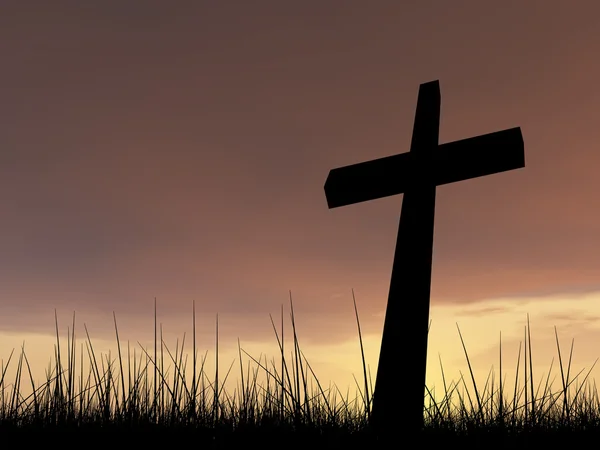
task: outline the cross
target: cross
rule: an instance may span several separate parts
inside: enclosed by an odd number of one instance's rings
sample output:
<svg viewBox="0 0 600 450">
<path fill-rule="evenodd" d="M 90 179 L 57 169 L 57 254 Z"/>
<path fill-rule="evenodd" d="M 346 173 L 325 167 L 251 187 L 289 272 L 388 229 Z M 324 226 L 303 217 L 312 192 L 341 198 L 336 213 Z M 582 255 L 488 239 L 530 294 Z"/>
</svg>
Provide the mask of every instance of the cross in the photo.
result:
<svg viewBox="0 0 600 450">
<path fill-rule="evenodd" d="M 384 325 L 371 414 L 371 423 L 378 432 L 406 427 L 406 432 L 419 431 L 423 425 L 423 420 L 432 260 L 436 186 L 493 174 L 524 167 L 524 141 L 519 127 L 438 145 L 441 100 L 438 80 L 420 85 L 410 151 L 404 153 L 330 170 L 324 187 L 329 209 L 403 193 L 403 199 Z"/>
</svg>

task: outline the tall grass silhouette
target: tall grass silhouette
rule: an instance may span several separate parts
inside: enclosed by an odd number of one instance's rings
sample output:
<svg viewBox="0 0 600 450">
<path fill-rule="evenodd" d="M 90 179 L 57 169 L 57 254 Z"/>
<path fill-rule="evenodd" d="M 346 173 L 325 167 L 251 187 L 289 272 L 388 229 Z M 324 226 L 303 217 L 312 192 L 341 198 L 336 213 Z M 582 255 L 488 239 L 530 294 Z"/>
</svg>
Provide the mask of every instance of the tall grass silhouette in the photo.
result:
<svg viewBox="0 0 600 450">
<path fill-rule="evenodd" d="M 458 330 L 469 371 L 468 377 L 462 374 L 457 382 L 447 382 L 440 359 L 443 387 L 442 398 L 437 400 L 434 391 L 424 386 L 424 426 L 421 444 L 403 442 L 402 422 L 395 431 L 396 442 L 380 442 L 368 424 L 373 395 L 372 378 L 366 366 L 358 310 L 353 296 L 363 372 L 361 383 L 356 379 L 356 394 L 353 399 L 335 386 L 323 387 L 299 345 L 292 301 L 290 297 L 292 345 L 290 356 L 285 355 L 283 306 L 279 325 L 270 317 L 279 350 L 279 361 L 250 355 L 238 344 L 238 360 L 233 361 L 224 375 L 218 372 L 218 317 L 216 324 L 215 354 L 217 359 L 214 374 L 208 374 L 205 368 L 207 353 L 199 358 L 196 343 L 195 304 L 193 315 L 192 357 L 184 356 L 185 336 L 173 351 L 164 342 L 154 306 L 155 346 L 150 351 L 139 343 L 122 348 L 116 317 L 113 313 L 117 355 L 95 353 L 86 325 L 85 338 L 78 356 L 76 349 L 75 314 L 68 330 L 66 349 L 61 342 L 56 314 L 56 345 L 44 382 L 36 384 L 24 348 L 16 356 L 14 349 L 2 364 L 0 378 L 0 433 L 4 436 L 16 434 L 26 439 L 61 433 L 65 436 L 120 436 L 119 443 L 127 442 L 126 436 L 134 437 L 136 443 L 164 438 L 171 444 L 193 439 L 195 443 L 213 448 L 254 445 L 288 448 L 309 445 L 316 448 L 392 448 L 401 444 L 406 448 L 454 443 L 470 448 L 499 444 L 516 446 L 542 443 L 551 448 L 565 440 L 588 439 L 600 429 L 600 407 L 596 385 L 589 382 L 590 370 L 571 374 L 573 341 L 566 364 L 555 332 L 560 375 L 560 388 L 553 392 L 549 371 L 546 378 L 535 385 L 533 376 L 529 319 L 525 328 L 524 345 L 519 347 L 514 391 L 506 395 L 506 380 L 490 372 L 483 387 L 477 385 L 462 333 Z M 223 389 L 237 361 L 240 380 L 232 393 Z M 6 377 L 10 365 L 16 368 L 14 379 Z M 502 375 L 502 343 L 500 339 L 499 368 Z M 28 385 L 30 393 L 25 394 L 23 387 Z M 90 369 L 84 374 L 84 361 Z M 398 389 L 417 388 L 398 385 Z M 187 375 L 190 363 L 192 376 Z"/>
</svg>

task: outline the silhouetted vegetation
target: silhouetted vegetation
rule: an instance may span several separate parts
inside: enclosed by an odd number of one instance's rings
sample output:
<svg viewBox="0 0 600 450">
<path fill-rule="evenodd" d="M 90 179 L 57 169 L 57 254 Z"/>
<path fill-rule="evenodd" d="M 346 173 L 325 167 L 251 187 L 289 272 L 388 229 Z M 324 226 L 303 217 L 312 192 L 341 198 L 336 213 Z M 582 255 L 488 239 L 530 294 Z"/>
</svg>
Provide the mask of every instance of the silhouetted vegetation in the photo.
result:
<svg viewBox="0 0 600 450">
<path fill-rule="evenodd" d="M 425 426 L 419 441 L 408 442 L 403 434 L 402 423 L 386 438 L 386 445 L 379 445 L 368 424 L 373 388 L 365 363 L 358 311 L 356 316 L 363 367 L 363 382 L 357 382 L 357 395 L 352 399 L 335 386 L 325 387 L 321 385 L 299 346 L 291 304 L 291 331 L 294 344 L 287 359 L 284 344 L 283 310 L 279 327 L 271 320 L 280 351 L 280 361 L 252 357 L 238 345 L 239 386 L 230 394 L 223 387 L 235 364 L 223 375 L 216 370 L 210 379 L 205 370 L 206 355 L 199 359 L 195 339 L 195 311 L 192 345 L 192 377 L 186 376 L 189 360 L 184 355 L 185 338 L 172 352 L 162 339 L 162 332 L 156 335 L 154 348 L 149 350 L 141 346 L 122 348 L 115 317 L 115 333 L 118 351 L 116 356 L 95 353 L 86 327 L 86 339 L 77 356 L 74 328 L 75 317 L 69 330 L 66 349 L 61 347 L 57 325 L 55 352 L 43 383 L 36 385 L 24 348 L 16 357 L 14 350 L 2 368 L 0 383 L 0 434 L 6 438 L 17 434 L 22 442 L 57 439 L 66 445 L 88 443 L 120 447 L 145 444 L 162 445 L 190 444 L 202 448 L 227 448 L 258 445 L 264 448 L 379 448 L 416 448 L 422 445 L 460 445 L 464 448 L 500 447 L 523 448 L 539 444 L 552 448 L 594 439 L 600 429 L 600 409 L 597 390 L 588 380 L 590 371 L 573 375 L 570 370 L 573 344 L 566 364 L 556 336 L 560 374 L 560 389 L 553 391 L 550 375 L 536 386 L 531 375 L 531 346 L 527 330 L 522 368 L 520 347 L 513 393 L 506 395 L 505 380 L 496 381 L 492 371 L 483 387 L 477 386 L 465 345 L 461 338 L 469 372 L 469 382 L 461 375 L 458 382 L 447 383 L 442 369 L 444 396 L 438 401 L 427 387 L 424 405 Z M 16 364 L 15 379 L 10 381 L 6 375 L 10 364 Z M 30 385 L 31 394 L 23 395 L 24 382 Z M 83 358 L 89 363 L 90 371 L 83 373 Z M 500 347 L 500 374 L 503 368 Z M 258 382 L 261 373 L 266 382 Z M 215 353 L 218 359 L 218 336 Z"/>
</svg>

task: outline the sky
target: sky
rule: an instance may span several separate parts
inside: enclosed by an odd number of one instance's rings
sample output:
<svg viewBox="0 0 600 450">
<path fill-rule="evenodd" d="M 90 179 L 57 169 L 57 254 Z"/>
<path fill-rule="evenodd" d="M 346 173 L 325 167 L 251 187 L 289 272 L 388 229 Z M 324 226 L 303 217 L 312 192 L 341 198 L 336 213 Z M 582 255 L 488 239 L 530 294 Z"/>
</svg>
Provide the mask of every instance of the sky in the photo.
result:
<svg viewBox="0 0 600 450">
<path fill-rule="evenodd" d="M 213 351 L 218 313 L 221 362 L 237 356 L 237 339 L 254 355 L 277 351 L 269 315 L 288 318 L 291 295 L 301 347 L 323 381 L 351 387 L 362 372 L 353 300 L 355 295 L 368 363 L 375 375 L 402 195 L 328 210 L 323 183 L 331 169 L 408 151 L 419 84 L 439 79 L 442 98 L 440 144 L 519 126 L 525 142 L 525 168 L 442 186 L 437 189 L 427 383 L 439 383 L 439 353 L 451 378 L 466 367 L 456 325 L 460 326 L 472 362 L 484 376 L 497 361 L 500 331 L 507 360 L 513 360 L 529 313 L 536 370 L 547 370 L 556 351 L 554 325 L 566 347 L 575 338 L 575 363 L 589 368 L 597 356 L 594 343 L 600 336 L 600 214 L 597 209 L 600 94 L 598 90 L 600 42 L 597 26 L 600 4 L 595 1 L 333 1 L 312 2 L 107 0 L 103 2 L 2 0 L 0 10 L 0 276 L 0 359 L 25 342 L 29 357 L 42 371 L 52 355 L 56 311 L 63 337 L 75 311 L 78 337 L 84 336 L 83 322 L 102 349 L 114 342 L 113 311 L 118 319 L 120 339 L 147 342 L 153 338 L 154 300 L 169 343 L 192 330 L 192 306 L 195 301 L 199 347 Z"/>
</svg>

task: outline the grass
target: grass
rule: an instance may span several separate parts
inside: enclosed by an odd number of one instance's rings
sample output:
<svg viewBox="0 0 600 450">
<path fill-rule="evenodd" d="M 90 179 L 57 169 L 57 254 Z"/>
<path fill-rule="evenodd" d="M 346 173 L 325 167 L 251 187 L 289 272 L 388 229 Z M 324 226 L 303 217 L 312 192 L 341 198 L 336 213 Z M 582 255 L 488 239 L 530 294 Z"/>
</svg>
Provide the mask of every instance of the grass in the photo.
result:
<svg viewBox="0 0 600 450">
<path fill-rule="evenodd" d="M 86 326 L 86 339 L 76 354 L 75 316 L 67 334 L 66 350 L 62 345 L 56 321 L 56 340 L 54 356 L 49 365 L 44 382 L 36 384 L 24 348 L 15 356 L 14 349 L 0 370 L 0 432 L 2 436 L 17 435 L 22 439 L 40 439 L 44 436 L 62 436 L 68 443 L 91 442 L 96 436 L 108 445 L 127 446 L 164 441 L 165 445 L 178 445 L 190 442 L 209 448 L 229 448 L 252 445 L 270 448 L 292 448 L 310 445 L 314 448 L 390 448 L 400 443 L 414 449 L 419 446 L 405 443 L 401 420 L 392 436 L 396 443 L 379 443 L 369 426 L 369 415 L 373 393 L 372 379 L 366 368 L 358 311 L 354 302 L 363 367 L 362 382 L 356 380 L 357 392 L 353 399 L 334 386 L 322 387 L 298 343 L 292 302 L 290 297 L 292 348 L 287 358 L 284 343 L 283 307 L 280 324 L 271 321 L 279 347 L 279 360 L 251 356 L 238 345 L 239 383 L 231 394 L 222 388 L 234 367 L 235 360 L 224 375 L 218 371 L 218 318 L 216 326 L 216 369 L 214 375 L 205 372 L 206 354 L 199 358 L 196 346 L 195 306 L 193 316 L 192 358 L 184 357 L 185 336 L 172 352 L 162 339 L 162 328 L 157 328 L 156 303 L 154 313 L 154 348 L 149 350 L 140 345 L 121 347 L 116 317 L 113 321 L 118 355 L 96 354 Z M 423 443 L 430 445 L 456 444 L 468 448 L 480 448 L 491 444 L 521 448 L 542 444 L 552 449 L 566 443 L 583 442 L 600 435 L 600 403 L 595 385 L 589 382 L 590 371 L 571 374 L 572 345 L 566 362 L 555 330 L 561 387 L 553 391 L 549 373 L 536 387 L 532 372 L 529 320 L 525 329 L 524 346 L 519 348 L 514 392 L 506 394 L 506 379 L 496 379 L 492 370 L 483 387 L 476 384 L 466 347 L 458 329 L 469 371 L 456 382 L 447 383 L 442 366 L 443 391 L 441 401 L 425 386 Z M 15 366 L 15 377 L 8 380 L 7 369 Z M 500 340 L 499 362 L 502 375 L 502 349 Z M 31 393 L 24 393 L 25 384 Z"/>
</svg>

